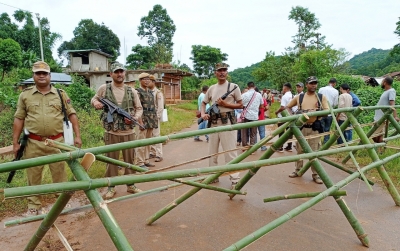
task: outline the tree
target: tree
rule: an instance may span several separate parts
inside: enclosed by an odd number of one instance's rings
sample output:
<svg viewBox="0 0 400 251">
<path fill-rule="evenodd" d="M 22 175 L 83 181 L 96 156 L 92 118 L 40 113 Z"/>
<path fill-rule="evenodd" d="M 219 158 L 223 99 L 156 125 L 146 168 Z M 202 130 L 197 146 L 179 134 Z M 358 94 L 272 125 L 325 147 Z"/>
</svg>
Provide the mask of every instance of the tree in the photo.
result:
<svg viewBox="0 0 400 251">
<path fill-rule="evenodd" d="M 190 58 L 193 62 L 194 68 L 194 72 L 200 77 L 204 77 L 209 78 L 213 75 L 214 69 L 215 64 L 221 62 L 226 61 L 228 57 L 228 54 L 222 53 L 220 49 L 209 46 L 197 45 L 192 45 L 192 52 L 191 50 L 192 57 Z"/>
<path fill-rule="evenodd" d="M 82 19 L 78 24 L 78 26 L 73 30 L 74 37 L 69 41 L 64 41 L 58 49 L 58 55 L 60 56 L 64 55 L 64 50 L 90 49 L 96 49 L 109 54 L 112 56 L 112 60 L 116 60 L 116 59 L 120 54 L 120 41 L 116 34 L 111 31 L 104 23 L 100 24 L 95 23 L 92 19 Z"/>
<path fill-rule="evenodd" d="M 2 76 L 1 81 L 3 81 L 5 73 L 10 71 L 14 68 L 18 67 L 21 63 L 22 58 L 21 53 L 21 48 L 19 44 L 14 40 L 9 38 L 5 39 L 0 39 L 0 69 L 2 69 Z"/>
<path fill-rule="evenodd" d="M 293 38 L 292 43 L 294 43 L 294 48 L 288 48 L 288 50 L 292 52 L 299 53 L 307 49 L 316 49 L 314 48 L 320 49 L 325 47 L 326 45 L 324 41 L 325 37 L 318 33 L 318 29 L 322 26 L 317 18 L 316 18 L 314 13 L 312 13 L 306 8 L 300 6 L 296 6 L 291 9 L 288 19 L 290 20 L 294 20 L 298 27 L 298 31 L 296 35 L 291 38 Z"/>
<path fill-rule="evenodd" d="M 33 50 L 29 50 L 27 51 L 22 51 L 22 67 L 26 68 L 30 68 L 36 61 L 39 61 L 39 58 Z"/>
<path fill-rule="evenodd" d="M 140 24 L 138 28 L 138 32 L 137 34 L 141 39 L 146 38 L 148 44 L 153 50 L 156 63 L 168 63 L 172 60 L 173 44 L 172 39 L 176 30 L 176 27 L 173 21 L 168 14 L 166 9 L 163 9 L 161 5 L 157 4 L 153 8 L 148 14 L 147 16 L 141 18 Z"/>
<path fill-rule="evenodd" d="M 136 44 L 138 45 L 132 47 L 132 54 L 128 55 L 127 60 L 126 58 L 126 63 L 130 69 L 150 69 L 153 65 L 154 67 L 154 56 L 152 48 L 148 46 L 143 46 L 139 44 Z"/>
<path fill-rule="evenodd" d="M 392 56 L 396 54 L 399 54 L 400 56 L 400 43 L 399 43 L 395 45 L 391 51 L 391 53 L 390 53 Z M 397 26 L 395 31 L 393 32 L 398 35 L 400 39 L 400 18 L 399 16 L 399 20 L 396 24 Z"/>
</svg>

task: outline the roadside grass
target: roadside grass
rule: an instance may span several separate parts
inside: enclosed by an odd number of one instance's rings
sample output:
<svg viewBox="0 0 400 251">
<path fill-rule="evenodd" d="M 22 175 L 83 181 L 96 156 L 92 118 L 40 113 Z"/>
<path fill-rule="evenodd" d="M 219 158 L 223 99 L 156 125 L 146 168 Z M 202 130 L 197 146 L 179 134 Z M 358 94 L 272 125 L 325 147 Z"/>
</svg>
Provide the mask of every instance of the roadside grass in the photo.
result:
<svg viewBox="0 0 400 251">
<path fill-rule="evenodd" d="M 181 104 L 167 106 L 168 112 L 168 122 L 161 123 L 161 135 L 166 135 L 178 132 L 185 128 L 190 127 L 194 122 L 195 118 L 195 111 L 197 108 L 197 101 L 189 101 Z M 104 130 L 99 122 L 100 111 L 91 110 L 85 111 L 78 109 L 77 111 L 79 119 L 82 142 L 83 142 L 82 148 L 90 148 L 104 145 L 103 137 L 104 135 Z M 26 211 L 27 207 L 27 199 L 14 199 L 4 200 L 4 194 L 0 193 L 0 216 L 0 220 L 6 217 L 20 214 Z M 88 171 L 90 178 L 99 178 L 103 177 L 106 170 L 106 164 L 97 160 Z M 27 181 L 26 172 L 22 170 L 16 171 L 16 173 L 10 187 L 14 187 L 27 186 Z M 47 165 L 45 165 L 42 184 L 47 184 L 51 183 L 51 174 Z M 6 180 L 8 176 L 8 173 L 0 173 L 0 189 L 6 187 Z M 45 203 L 51 203 L 55 200 L 53 195 L 44 195 L 42 197 Z M 12 161 L 13 157 L 11 156 L 4 156 L 0 161 L 0 163 L 4 163 Z M 68 178 L 73 177 L 67 165 L 66 167 Z M 2 133 L 8 133 L 12 135 L 12 128 L 7 131 L 4 127 Z"/>
</svg>

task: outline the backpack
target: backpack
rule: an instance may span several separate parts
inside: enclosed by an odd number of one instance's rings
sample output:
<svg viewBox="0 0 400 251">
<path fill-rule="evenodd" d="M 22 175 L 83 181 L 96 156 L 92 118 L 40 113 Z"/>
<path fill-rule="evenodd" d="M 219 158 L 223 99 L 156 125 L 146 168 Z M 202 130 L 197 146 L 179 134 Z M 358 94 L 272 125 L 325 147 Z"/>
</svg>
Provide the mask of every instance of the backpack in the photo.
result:
<svg viewBox="0 0 400 251">
<path fill-rule="evenodd" d="M 317 104 L 318 102 L 318 110 L 320 110 L 322 106 L 321 101 L 322 103 L 323 94 L 319 93 L 317 93 L 318 100 Z M 304 97 L 305 93 L 301 93 L 299 96 L 299 109 L 297 110 L 302 110 L 302 104 Z"/>
</svg>

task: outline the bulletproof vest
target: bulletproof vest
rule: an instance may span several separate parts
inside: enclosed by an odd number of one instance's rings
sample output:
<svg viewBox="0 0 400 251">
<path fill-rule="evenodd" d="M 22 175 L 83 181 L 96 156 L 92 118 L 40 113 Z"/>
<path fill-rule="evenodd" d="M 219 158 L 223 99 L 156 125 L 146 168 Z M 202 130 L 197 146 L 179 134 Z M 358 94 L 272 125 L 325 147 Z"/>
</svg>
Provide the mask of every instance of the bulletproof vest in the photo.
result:
<svg viewBox="0 0 400 251">
<path fill-rule="evenodd" d="M 132 115 L 134 109 L 133 104 L 133 95 L 131 87 L 125 85 L 124 88 L 125 93 L 121 105 L 118 104 L 114 95 L 111 88 L 110 82 L 106 87 L 105 97 L 103 98 L 107 99 Z M 101 115 L 101 120 L 106 131 L 111 131 L 109 130 L 116 131 L 120 130 L 122 131 L 129 130 L 134 128 L 134 124 L 127 125 L 124 120 L 124 118 L 116 113 L 112 114 L 113 118 L 113 122 L 108 124 L 107 120 L 107 116 L 108 110 L 105 106 Z"/>
<path fill-rule="evenodd" d="M 137 91 L 143 108 L 143 112 L 142 119 L 144 126 L 146 129 L 151 128 L 157 128 L 158 126 L 158 120 L 155 106 L 154 95 L 149 92 L 148 91 L 138 87 Z"/>
</svg>

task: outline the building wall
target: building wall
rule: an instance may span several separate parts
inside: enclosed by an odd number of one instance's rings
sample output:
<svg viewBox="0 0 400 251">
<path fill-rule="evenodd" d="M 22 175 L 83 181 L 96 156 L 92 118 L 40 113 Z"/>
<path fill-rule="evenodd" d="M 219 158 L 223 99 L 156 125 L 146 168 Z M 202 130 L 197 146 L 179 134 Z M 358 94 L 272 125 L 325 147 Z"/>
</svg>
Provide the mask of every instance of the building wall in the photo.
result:
<svg viewBox="0 0 400 251">
<path fill-rule="evenodd" d="M 82 58 L 80 57 L 72 57 L 71 64 L 71 70 L 74 71 L 79 71 L 81 67 L 82 63 Z"/>
<path fill-rule="evenodd" d="M 94 74 L 90 76 L 90 88 L 92 88 L 97 91 L 99 87 L 103 84 L 105 84 L 112 81 L 112 78 L 107 76 L 109 74 L 105 74 L 106 73 L 102 74 Z"/>
<path fill-rule="evenodd" d="M 107 57 L 104 56 L 93 52 L 92 51 L 89 55 L 89 66 L 90 71 L 108 71 L 108 62 Z"/>
</svg>

